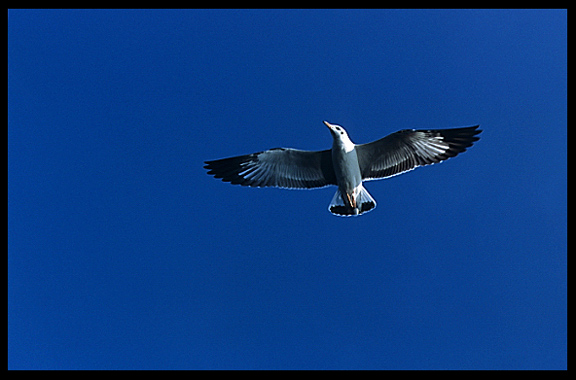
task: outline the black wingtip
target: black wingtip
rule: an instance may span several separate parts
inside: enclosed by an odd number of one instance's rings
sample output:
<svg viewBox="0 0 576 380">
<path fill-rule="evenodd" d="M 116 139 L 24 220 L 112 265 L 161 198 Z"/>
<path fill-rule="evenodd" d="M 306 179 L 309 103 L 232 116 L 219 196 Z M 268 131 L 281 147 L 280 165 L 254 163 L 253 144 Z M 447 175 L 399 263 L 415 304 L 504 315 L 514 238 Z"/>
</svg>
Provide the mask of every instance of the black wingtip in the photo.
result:
<svg viewBox="0 0 576 380">
<path fill-rule="evenodd" d="M 465 129 L 463 130 L 469 129 L 474 131 L 473 136 L 477 135 L 484 131 L 480 129 L 477 129 L 481 126 L 480 125 L 476 125 L 474 126 L 462 128 L 460 129 Z"/>
</svg>

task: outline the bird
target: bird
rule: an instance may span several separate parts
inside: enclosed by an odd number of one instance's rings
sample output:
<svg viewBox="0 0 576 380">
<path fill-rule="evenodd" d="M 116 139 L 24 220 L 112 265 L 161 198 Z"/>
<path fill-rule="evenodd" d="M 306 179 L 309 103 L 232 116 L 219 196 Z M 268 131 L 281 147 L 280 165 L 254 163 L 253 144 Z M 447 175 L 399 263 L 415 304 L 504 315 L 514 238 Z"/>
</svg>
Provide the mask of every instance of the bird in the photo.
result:
<svg viewBox="0 0 576 380">
<path fill-rule="evenodd" d="M 463 152 L 479 139 L 479 125 L 445 129 L 402 129 L 375 141 L 363 144 L 353 144 L 346 130 L 342 126 L 324 121 L 330 132 L 333 139 L 332 148 L 320 151 L 309 151 L 290 148 L 275 148 L 250 154 L 214 160 L 204 161 L 208 174 L 231 184 L 253 187 L 275 187 L 291 189 L 312 189 L 335 185 L 337 189 L 328 207 L 331 213 L 338 216 L 358 216 L 376 208 L 376 202 L 363 185 L 365 181 L 389 178 L 412 170 L 418 167 L 442 162 Z"/>
</svg>

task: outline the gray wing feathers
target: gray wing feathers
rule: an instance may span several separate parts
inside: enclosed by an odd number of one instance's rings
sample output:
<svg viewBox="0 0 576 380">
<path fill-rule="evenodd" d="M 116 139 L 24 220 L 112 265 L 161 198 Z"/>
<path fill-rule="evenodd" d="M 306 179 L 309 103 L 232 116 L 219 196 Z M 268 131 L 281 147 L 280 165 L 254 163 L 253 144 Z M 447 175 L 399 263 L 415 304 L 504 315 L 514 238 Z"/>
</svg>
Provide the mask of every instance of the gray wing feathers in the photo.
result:
<svg viewBox="0 0 576 380">
<path fill-rule="evenodd" d="M 400 174 L 416 167 L 440 162 L 463 152 L 480 138 L 475 135 L 480 134 L 479 126 L 461 128 L 432 130 L 402 130 L 370 143 L 358 145 L 357 150 L 363 180 L 384 178 Z"/>
<path fill-rule="evenodd" d="M 306 188 L 313 188 L 336 184 L 335 175 L 333 170 L 330 150 L 320 151 L 306 151 L 288 148 L 276 148 L 265 151 L 246 155 L 205 162 L 205 168 L 209 170 L 208 174 L 227 182 L 244 186 L 261 187 Z"/>
</svg>

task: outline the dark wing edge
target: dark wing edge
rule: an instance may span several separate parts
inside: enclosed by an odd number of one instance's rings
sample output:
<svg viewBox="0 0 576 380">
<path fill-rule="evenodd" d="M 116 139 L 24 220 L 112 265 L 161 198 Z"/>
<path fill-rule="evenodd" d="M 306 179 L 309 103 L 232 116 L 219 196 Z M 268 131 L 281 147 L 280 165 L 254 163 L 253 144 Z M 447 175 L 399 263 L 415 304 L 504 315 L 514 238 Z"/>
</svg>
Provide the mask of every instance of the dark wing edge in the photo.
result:
<svg viewBox="0 0 576 380">
<path fill-rule="evenodd" d="M 365 180 L 386 178 L 406 172 L 417 167 L 441 162 L 462 153 L 480 139 L 477 135 L 483 131 L 478 129 L 479 125 L 469 127 L 446 129 L 424 130 L 405 129 L 391 134 L 379 140 L 370 143 L 358 145 L 357 148 L 362 177 Z"/>
<path fill-rule="evenodd" d="M 260 187 L 275 187 L 295 189 L 304 189 L 317 188 L 336 184 L 335 176 L 332 165 L 331 151 L 306 151 L 288 148 L 276 148 L 251 154 L 215 160 L 205 162 L 204 168 L 209 170 L 208 174 L 229 183 L 243 186 Z"/>
</svg>

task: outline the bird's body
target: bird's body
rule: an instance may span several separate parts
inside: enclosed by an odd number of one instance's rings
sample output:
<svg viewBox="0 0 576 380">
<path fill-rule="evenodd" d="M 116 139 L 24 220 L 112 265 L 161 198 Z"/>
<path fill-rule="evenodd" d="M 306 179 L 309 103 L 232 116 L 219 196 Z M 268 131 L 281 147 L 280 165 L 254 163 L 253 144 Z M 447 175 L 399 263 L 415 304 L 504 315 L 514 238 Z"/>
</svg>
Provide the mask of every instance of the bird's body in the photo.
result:
<svg viewBox="0 0 576 380">
<path fill-rule="evenodd" d="M 355 145 L 349 138 L 347 134 L 341 126 L 334 125 L 324 122 L 330 129 L 333 136 L 333 145 L 331 151 L 333 165 L 337 183 L 338 189 L 330 205 L 330 211 L 339 215 L 358 215 L 375 207 L 376 203 L 363 187 L 362 183 L 362 179 L 357 152 Z M 359 198 L 364 191 L 370 197 L 363 203 Z"/>
<path fill-rule="evenodd" d="M 317 188 L 335 184 L 338 188 L 328 209 L 335 215 L 346 216 L 358 215 L 371 210 L 376 206 L 376 202 L 363 186 L 363 181 L 390 177 L 413 169 L 419 166 L 440 162 L 463 152 L 480 138 L 475 136 L 481 132 L 477 126 L 461 128 L 430 130 L 402 130 L 370 143 L 355 145 L 341 126 L 324 122 L 332 134 L 333 144 L 331 149 L 322 151 L 306 151 L 288 148 L 276 148 L 256 153 L 206 162 L 205 168 L 214 176 L 232 184 L 256 187 L 277 187 L 298 189 Z"/>
</svg>

